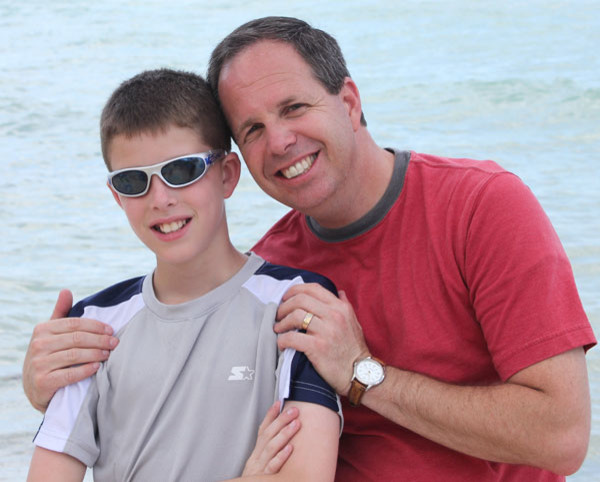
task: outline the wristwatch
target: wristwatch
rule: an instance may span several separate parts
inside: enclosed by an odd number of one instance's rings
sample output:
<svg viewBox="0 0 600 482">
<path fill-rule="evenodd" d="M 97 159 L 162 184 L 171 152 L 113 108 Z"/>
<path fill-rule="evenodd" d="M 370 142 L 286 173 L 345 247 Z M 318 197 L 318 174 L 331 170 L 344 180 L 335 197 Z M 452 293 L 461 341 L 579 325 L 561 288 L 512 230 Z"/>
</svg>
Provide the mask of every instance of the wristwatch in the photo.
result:
<svg viewBox="0 0 600 482">
<path fill-rule="evenodd" d="M 361 400 L 364 393 L 373 387 L 382 383 L 385 377 L 385 365 L 381 360 L 370 356 L 356 361 L 355 360 L 353 374 L 351 381 L 351 387 L 348 393 L 349 402 L 352 407 L 356 407 L 360 405 Z"/>
</svg>

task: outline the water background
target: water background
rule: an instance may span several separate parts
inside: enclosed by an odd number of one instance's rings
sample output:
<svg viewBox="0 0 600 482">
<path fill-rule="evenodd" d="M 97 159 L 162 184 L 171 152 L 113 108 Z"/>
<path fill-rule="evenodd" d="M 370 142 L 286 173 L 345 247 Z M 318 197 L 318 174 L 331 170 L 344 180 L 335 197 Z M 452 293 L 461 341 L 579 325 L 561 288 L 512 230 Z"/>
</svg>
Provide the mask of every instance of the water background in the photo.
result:
<svg viewBox="0 0 600 482">
<path fill-rule="evenodd" d="M 28 405 L 21 388 L 21 366 L 33 325 L 50 317 L 58 290 L 69 286 L 77 299 L 115 282 L 150 271 L 154 260 L 131 232 L 105 185 L 105 171 L 99 148 L 98 117 L 106 98 L 121 81 L 147 68 L 168 67 L 204 72 L 211 50 L 231 29 L 252 18 L 271 14 L 299 16 L 334 35 L 342 46 L 351 73 L 359 87 L 370 131 L 380 145 L 450 156 L 493 159 L 521 176 L 539 198 L 555 226 L 571 260 L 582 301 L 596 333 L 600 336 L 600 185 L 598 171 L 600 148 L 600 2 L 591 0 L 469 1 L 328 1 L 281 2 L 273 0 L 223 1 L 40 1 L 19 2 L 0 0 L 0 220 L 6 234 L 0 248 L 0 480 L 25 480 L 32 449 L 31 440 L 42 417 Z M 262 194 L 246 171 L 228 207 L 232 238 L 239 249 L 246 250 L 287 209 Z M 588 458 L 580 471 L 570 481 L 600 480 L 600 348 L 595 348 L 587 356 L 593 403 L 592 435 Z"/>
</svg>

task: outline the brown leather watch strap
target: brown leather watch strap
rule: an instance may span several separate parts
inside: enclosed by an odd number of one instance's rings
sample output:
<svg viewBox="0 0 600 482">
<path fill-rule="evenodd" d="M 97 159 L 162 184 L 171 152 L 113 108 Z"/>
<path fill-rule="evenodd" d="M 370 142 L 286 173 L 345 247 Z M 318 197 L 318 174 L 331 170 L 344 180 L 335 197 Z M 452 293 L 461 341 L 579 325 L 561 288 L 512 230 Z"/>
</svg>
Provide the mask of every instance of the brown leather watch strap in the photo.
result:
<svg viewBox="0 0 600 482">
<path fill-rule="evenodd" d="M 366 390 L 366 386 L 357 380 L 353 379 L 351 385 L 351 387 L 348 393 L 348 398 L 349 402 L 352 407 L 357 407 L 360 405 L 362 397 Z"/>
</svg>

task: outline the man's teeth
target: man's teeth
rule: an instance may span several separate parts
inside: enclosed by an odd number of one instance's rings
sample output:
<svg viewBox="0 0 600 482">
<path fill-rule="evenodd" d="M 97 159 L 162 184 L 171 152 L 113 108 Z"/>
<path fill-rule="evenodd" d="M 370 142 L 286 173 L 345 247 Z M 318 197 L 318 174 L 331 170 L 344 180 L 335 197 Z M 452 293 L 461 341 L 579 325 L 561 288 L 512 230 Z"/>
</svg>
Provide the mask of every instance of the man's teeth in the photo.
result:
<svg viewBox="0 0 600 482">
<path fill-rule="evenodd" d="M 182 220 L 178 221 L 175 221 L 170 223 L 166 223 L 160 224 L 156 226 L 157 229 L 164 234 L 167 234 L 176 231 L 180 229 L 186 224 L 187 224 L 187 220 Z"/>
<path fill-rule="evenodd" d="M 313 164 L 318 154 L 313 154 L 308 156 L 302 160 L 293 165 L 288 168 L 283 170 L 282 173 L 287 179 L 291 179 L 300 175 L 307 171 Z"/>
</svg>

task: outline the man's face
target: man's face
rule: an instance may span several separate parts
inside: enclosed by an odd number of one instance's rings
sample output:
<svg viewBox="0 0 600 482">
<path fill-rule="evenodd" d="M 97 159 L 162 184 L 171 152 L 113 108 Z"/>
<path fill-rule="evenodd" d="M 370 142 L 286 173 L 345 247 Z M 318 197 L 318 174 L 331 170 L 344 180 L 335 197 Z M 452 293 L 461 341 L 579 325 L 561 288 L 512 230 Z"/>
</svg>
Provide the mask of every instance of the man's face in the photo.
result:
<svg viewBox="0 0 600 482">
<path fill-rule="evenodd" d="M 356 155 L 356 132 L 360 124 L 360 100 L 355 86 L 349 78 L 338 94 L 332 95 L 316 80 L 309 66 L 290 44 L 273 41 L 260 41 L 245 49 L 223 66 L 218 86 L 221 101 L 236 142 L 253 177 L 266 193 L 283 203 L 327 223 L 331 227 L 339 221 L 339 226 L 345 223 L 335 212 L 351 199 L 349 176 L 355 177 L 360 174 L 352 171 Z"/>
</svg>

